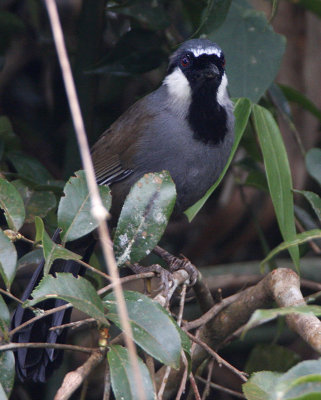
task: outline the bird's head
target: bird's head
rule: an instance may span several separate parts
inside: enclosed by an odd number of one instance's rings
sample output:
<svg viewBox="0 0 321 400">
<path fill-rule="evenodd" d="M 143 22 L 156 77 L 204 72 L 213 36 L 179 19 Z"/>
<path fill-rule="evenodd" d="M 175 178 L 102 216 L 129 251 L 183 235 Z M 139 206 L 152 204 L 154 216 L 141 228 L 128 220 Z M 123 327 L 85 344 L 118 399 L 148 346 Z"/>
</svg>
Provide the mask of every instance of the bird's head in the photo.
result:
<svg viewBox="0 0 321 400">
<path fill-rule="evenodd" d="M 183 43 L 173 54 L 170 58 L 167 75 L 163 82 L 168 88 L 169 93 L 176 102 L 181 102 L 186 105 L 190 104 L 193 95 L 200 91 L 205 87 L 207 88 L 206 93 L 210 93 L 222 107 L 230 100 L 227 91 L 227 79 L 224 68 L 225 64 L 224 54 L 218 45 L 206 39 L 193 39 Z"/>
</svg>

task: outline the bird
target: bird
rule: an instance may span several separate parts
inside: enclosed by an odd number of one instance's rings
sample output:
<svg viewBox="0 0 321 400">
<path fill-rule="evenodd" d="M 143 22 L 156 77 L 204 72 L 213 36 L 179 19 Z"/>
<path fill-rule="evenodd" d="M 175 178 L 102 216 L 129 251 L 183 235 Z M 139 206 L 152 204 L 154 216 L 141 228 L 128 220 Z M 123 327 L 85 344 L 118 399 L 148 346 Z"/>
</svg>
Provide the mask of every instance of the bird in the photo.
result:
<svg viewBox="0 0 321 400">
<path fill-rule="evenodd" d="M 222 49 L 208 38 L 186 40 L 170 56 L 166 76 L 158 88 L 135 103 L 126 111 L 104 132 L 91 149 L 91 153 L 98 185 L 110 185 L 112 196 L 111 214 L 116 221 L 123 203 L 133 184 L 147 173 L 168 170 L 176 186 L 177 195 L 175 213 L 181 213 L 202 197 L 218 178 L 227 162 L 234 140 L 234 122 L 233 105 L 228 92 L 228 81 L 225 69 L 225 58 Z M 55 349 L 31 349 L 23 348 L 15 351 L 17 377 L 22 381 L 31 380 L 44 383 L 62 360 L 62 351 Z M 58 312 L 27 326 L 14 334 L 12 340 L 19 343 L 32 342 L 64 343 L 66 334 L 66 329 L 49 331 L 50 327 L 67 323 L 70 318 L 70 309 Z M 75 261 L 55 260 L 50 273 L 71 272 L 75 275 L 84 273 Z M 31 310 L 23 308 L 19 305 L 13 316 L 12 329 L 34 316 Z M 43 262 L 34 273 L 22 297 L 23 301 L 29 298 L 33 289 L 39 282 L 43 274 Z M 88 243 L 81 243 L 81 250 L 84 260 L 88 260 L 94 246 L 93 239 Z M 65 303 L 61 300 L 50 299 L 38 305 L 38 307 L 48 309 Z M 73 249 L 72 241 L 68 248 Z"/>
</svg>

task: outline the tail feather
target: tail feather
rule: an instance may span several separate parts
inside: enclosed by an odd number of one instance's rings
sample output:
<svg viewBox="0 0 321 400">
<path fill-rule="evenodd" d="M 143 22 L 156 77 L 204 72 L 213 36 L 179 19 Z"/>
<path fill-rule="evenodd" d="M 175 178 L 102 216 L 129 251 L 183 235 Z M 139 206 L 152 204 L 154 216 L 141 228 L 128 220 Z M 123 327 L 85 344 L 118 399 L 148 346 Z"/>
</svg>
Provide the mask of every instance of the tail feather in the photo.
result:
<svg viewBox="0 0 321 400">
<path fill-rule="evenodd" d="M 15 350 L 16 366 L 16 372 L 20 381 L 32 380 L 36 382 L 45 382 L 62 361 L 63 351 L 59 349 L 29 348 L 20 348 Z M 69 323 L 72 309 L 68 309 L 60 311 L 38 320 L 15 333 L 12 338 L 12 342 L 23 343 L 35 342 L 54 343 L 64 343 L 66 339 L 67 329 L 50 330 L 51 327 L 58 326 Z M 76 276 L 84 274 L 85 270 L 80 264 L 72 260 L 56 260 L 51 267 L 50 273 L 54 274 L 58 272 L 69 272 Z M 70 247 L 77 253 L 83 255 L 83 259 L 87 262 L 92 253 L 95 242 L 91 235 L 86 237 L 86 240 L 75 241 Z M 19 305 L 14 313 L 11 324 L 12 330 L 35 316 L 32 311 Z M 38 266 L 29 282 L 21 299 L 23 301 L 27 300 L 30 296 L 33 290 L 39 283 L 43 275 L 44 260 Z M 67 303 L 60 299 L 49 299 L 37 304 L 37 308 L 48 310 Z M 58 236 L 57 231 L 53 237 L 53 240 L 57 241 Z"/>
</svg>

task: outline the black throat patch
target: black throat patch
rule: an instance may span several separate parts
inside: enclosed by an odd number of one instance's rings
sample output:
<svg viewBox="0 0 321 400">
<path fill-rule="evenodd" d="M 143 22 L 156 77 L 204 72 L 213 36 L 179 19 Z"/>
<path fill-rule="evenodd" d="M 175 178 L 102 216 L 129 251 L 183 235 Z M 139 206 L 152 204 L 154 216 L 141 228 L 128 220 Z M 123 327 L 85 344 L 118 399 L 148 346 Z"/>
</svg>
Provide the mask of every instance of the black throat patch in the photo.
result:
<svg viewBox="0 0 321 400">
<path fill-rule="evenodd" d="M 192 101 L 189 108 L 189 112 L 187 118 L 190 125 L 194 132 L 194 138 L 208 144 L 216 145 L 223 140 L 227 132 L 227 115 L 225 110 L 216 100 L 217 87 L 209 82 L 204 84 L 192 94 Z"/>
</svg>

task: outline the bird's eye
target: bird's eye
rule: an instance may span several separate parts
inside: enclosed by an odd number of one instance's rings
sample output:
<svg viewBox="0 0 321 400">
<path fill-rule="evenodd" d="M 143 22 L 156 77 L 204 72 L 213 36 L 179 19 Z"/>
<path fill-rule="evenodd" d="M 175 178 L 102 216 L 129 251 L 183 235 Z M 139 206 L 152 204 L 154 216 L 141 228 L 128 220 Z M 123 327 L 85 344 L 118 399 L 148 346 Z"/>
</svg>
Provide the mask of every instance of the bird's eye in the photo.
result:
<svg viewBox="0 0 321 400">
<path fill-rule="evenodd" d="M 225 58 L 224 55 L 221 59 L 222 67 L 225 67 L 226 61 L 225 62 Z"/>
<path fill-rule="evenodd" d="M 190 64 L 191 60 L 189 55 L 184 55 L 186 56 L 183 56 L 180 62 L 182 67 L 185 68 Z"/>
</svg>

